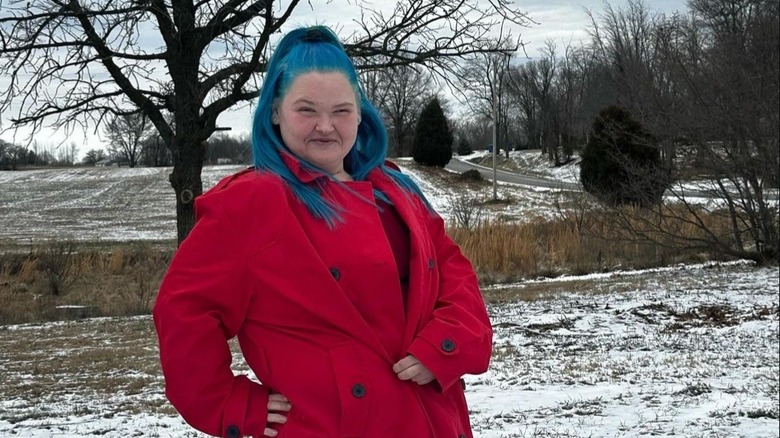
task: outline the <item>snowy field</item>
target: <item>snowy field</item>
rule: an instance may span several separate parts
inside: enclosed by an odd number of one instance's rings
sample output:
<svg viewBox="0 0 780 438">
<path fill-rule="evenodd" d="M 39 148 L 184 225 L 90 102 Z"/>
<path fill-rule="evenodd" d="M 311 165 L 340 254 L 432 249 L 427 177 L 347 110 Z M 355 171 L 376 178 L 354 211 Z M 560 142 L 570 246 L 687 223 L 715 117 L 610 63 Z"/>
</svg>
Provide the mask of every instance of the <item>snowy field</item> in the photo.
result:
<svg viewBox="0 0 780 438">
<path fill-rule="evenodd" d="M 0 172 L 0 241 L 26 243 L 49 239 L 121 241 L 176 239 L 175 198 L 173 190 L 167 180 L 171 168 L 135 168 L 91 167 L 89 168 L 47 169 L 13 172 L 8 171 Z M 204 189 L 215 185 L 221 178 L 239 170 L 242 166 L 211 166 L 204 168 L 202 175 Z"/>
<path fill-rule="evenodd" d="M 0 243 L 26 244 L 49 240 L 101 241 L 176 240 L 175 197 L 168 180 L 171 168 L 140 168 L 86 167 L 82 168 L 46 169 L 27 171 L 0 171 Z M 494 207 L 489 214 L 507 217 L 527 217 L 549 214 L 552 201 L 550 190 L 501 183 L 499 197 L 503 199 L 514 199 L 513 203 Z M 479 192 L 465 193 L 458 187 L 444 187 L 427 179 L 411 166 L 408 159 L 401 159 L 397 162 L 419 185 L 436 209 L 447 219 L 454 196 L 488 197 L 490 186 L 485 183 Z M 204 191 L 213 186 L 222 178 L 245 167 L 244 166 L 208 166 L 203 169 L 202 176 Z"/>
<path fill-rule="evenodd" d="M 495 331 L 494 356 L 488 374 L 467 377 L 467 392 L 476 438 L 549 437 L 779 437 L 780 345 L 778 303 L 778 268 L 757 268 L 742 262 L 569 277 L 490 286 L 484 289 Z M 176 415 L 164 398 L 151 317 L 133 317 L 0 327 L 0 437 L 200 437 Z M 166 177 L 170 169 L 79 168 L 0 173 L 0 242 L 23 243 L 51 239 L 124 241 L 175 239 L 174 198 Z M 501 184 L 501 197 L 517 199 L 501 213 L 521 217 L 548 212 L 554 192 Z M 401 166 L 415 178 L 446 219 L 450 200 L 462 188 L 442 187 L 402 161 Z M 205 167 L 204 184 L 206 189 L 241 166 Z M 236 353 L 235 372 L 248 372 Z"/>
<path fill-rule="evenodd" d="M 684 266 L 663 269 L 597 275 L 497 286 L 485 291 L 495 329 L 495 352 L 488 374 L 467 377 L 467 394 L 476 438 L 541 437 L 778 437 L 778 269 L 736 264 Z M 173 412 L 164 399 L 151 317 L 103 318 L 79 321 L 1 327 L 0 337 L 0 436 L 53 437 L 200 437 Z M 234 361 L 236 372 L 248 372 L 237 354 Z"/>
</svg>

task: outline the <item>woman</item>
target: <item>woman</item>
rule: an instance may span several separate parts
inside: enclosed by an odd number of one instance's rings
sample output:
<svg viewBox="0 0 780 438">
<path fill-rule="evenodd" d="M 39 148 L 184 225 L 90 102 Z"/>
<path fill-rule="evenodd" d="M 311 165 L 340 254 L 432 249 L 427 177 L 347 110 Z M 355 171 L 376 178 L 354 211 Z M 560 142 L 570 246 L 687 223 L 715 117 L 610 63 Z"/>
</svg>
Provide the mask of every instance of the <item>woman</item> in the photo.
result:
<svg viewBox="0 0 780 438">
<path fill-rule="evenodd" d="M 227 178 L 196 200 L 197 223 L 188 238 L 182 243 L 162 283 L 154 311 L 167 396 L 186 421 L 198 429 L 215 436 L 277 436 L 282 438 L 373 437 L 472 437 L 461 377 L 466 373 L 484 373 L 491 354 L 492 331 L 472 266 L 445 233 L 442 219 L 433 212 L 415 184 L 385 160 L 387 135 L 379 116 L 360 89 L 356 72 L 335 34 L 325 27 L 295 29 L 282 39 L 270 61 L 254 118 L 253 141 L 255 167 Z M 237 335 L 243 356 L 261 383 L 231 373 L 231 357 L 227 340 Z"/>
</svg>

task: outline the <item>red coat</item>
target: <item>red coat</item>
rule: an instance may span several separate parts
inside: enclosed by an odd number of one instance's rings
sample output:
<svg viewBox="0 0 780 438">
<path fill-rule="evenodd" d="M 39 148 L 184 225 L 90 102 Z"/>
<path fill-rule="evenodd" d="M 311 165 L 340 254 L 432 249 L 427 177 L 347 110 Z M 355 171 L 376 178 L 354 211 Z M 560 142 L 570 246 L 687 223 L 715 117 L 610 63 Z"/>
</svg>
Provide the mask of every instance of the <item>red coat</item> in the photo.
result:
<svg viewBox="0 0 780 438">
<path fill-rule="evenodd" d="M 286 424 L 276 427 L 280 438 L 390 437 L 453 438 L 472 436 L 461 380 L 462 375 L 486 372 L 491 352 L 492 331 L 472 266 L 445 233 L 442 218 L 428 212 L 418 197 L 405 194 L 378 168 L 364 182 L 347 183 L 349 188 L 373 201 L 372 186 L 381 189 L 395 206 L 411 232 L 410 273 L 406 310 L 394 258 L 376 208 L 334 182 L 327 181 L 325 192 L 344 207 L 343 222 L 331 230 L 323 221 L 315 219 L 276 175 L 248 170 L 227 178 L 196 200 L 197 224 L 177 252 L 161 286 L 154 311 L 167 396 L 186 421 L 198 429 L 215 436 L 264 436 L 269 390 L 285 395 L 293 405 Z M 418 358 L 437 378 L 426 386 L 398 379 L 391 366 L 409 353 Z M 231 354 L 226 341 L 237 335 L 243 355 L 262 385 L 231 373 Z M 305 182 L 317 178 L 288 159 L 288 166 Z"/>
</svg>

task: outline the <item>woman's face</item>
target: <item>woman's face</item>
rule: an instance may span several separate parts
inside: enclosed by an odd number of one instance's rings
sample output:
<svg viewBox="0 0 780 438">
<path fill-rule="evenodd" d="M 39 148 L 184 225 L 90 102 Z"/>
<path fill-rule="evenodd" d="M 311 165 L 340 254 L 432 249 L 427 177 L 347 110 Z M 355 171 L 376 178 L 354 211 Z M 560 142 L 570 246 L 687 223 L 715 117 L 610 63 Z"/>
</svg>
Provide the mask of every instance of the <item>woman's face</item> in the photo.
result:
<svg viewBox="0 0 780 438">
<path fill-rule="evenodd" d="M 282 138 L 287 147 L 296 155 L 321 168 L 335 177 L 342 176 L 344 170 L 343 161 L 353 146 L 356 140 L 360 114 L 354 89 L 345 75 L 339 72 L 310 72 L 296 76 L 274 114 L 273 122 L 279 125 Z"/>
</svg>

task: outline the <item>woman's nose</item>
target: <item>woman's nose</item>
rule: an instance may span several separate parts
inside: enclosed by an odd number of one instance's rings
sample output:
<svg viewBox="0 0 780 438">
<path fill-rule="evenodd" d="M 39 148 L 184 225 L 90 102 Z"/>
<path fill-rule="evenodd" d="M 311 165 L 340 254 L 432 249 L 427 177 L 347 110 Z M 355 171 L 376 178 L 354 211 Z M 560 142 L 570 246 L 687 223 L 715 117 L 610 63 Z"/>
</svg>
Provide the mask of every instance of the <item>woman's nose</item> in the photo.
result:
<svg viewBox="0 0 780 438">
<path fill-rule="evenodd" d="M 333 130 L 334 125 L 332 119 L 326 115 L 320 116 L 317 121 L 316 129 L 321 132 L 329 132 Z"/>
</svg>

